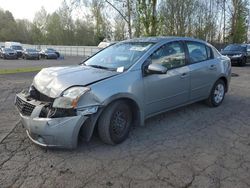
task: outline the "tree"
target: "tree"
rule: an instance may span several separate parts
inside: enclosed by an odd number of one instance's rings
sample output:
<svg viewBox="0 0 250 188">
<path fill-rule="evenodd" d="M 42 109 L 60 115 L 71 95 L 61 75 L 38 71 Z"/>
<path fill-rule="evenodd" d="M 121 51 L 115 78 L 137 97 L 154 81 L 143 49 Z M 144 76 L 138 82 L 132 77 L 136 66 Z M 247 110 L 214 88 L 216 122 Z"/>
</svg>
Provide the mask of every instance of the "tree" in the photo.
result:
<svg viewBox="0 0 250 188">
<path fill-rule="evenodd" d="M 115 20 L 114 33 L 114 38 L 116 41 L 120 41 L 125 39 L 126 37 L 126 21 L 125 23 L 124 19 L 120 18 L 122 17 L 118 15 Z"/>
<path fill-rule="evenodd" d="M 46 25 L 46 42 L 49 44 L 61 45 L 64 44 L 64 40 L 62 36 L 63 34 L 62 35 L 63 30 L 59 14 L 55 12 L 51 15 L 48 15 L 48 21 Z"/>
<path fill-rule="evenodd" d="M 229 34 L 229 41 L 233 42 L 234 43 L 239 43 L 246 42 L 247 40 L 247 25 L 248 11 L 247 6 L 248 4 L 246 0 L 232 0 L 231 19 L 230 29 Z"/>
<path fill-rule="evenodd" d="M 22 20 L 16 20 L 17 31 L 16 31 L 17 33 L 16 40 L 22 43 L 28 43 L 32 41 L 31 31 L 32 23 L 29 21 L 24 19 Z"/>
<path fill-rule="evenodd" d="M 107 19 L 106 18 L 104 13 L 103 12 L 104 6 L 104 2 L 97 0 L 92 0 L 91 3 L 91 11 L 94 19 L 95 25 L 95 29 L 96 43 L 98 43 L 102 41 L 106 38 L 109 39 L 111 38 L 111 30 L 110 25 L 111 25 Z"/>
<path fill-rule="evenodd" d="M 72 18 L 72 10 L 68 5 L 66 1 L 64 0 L 59 8 L 57 12 L 60 18 L 60 22 L 61 26 L 60 28 L 62 28 L 61 34 L 62 34 L 61 38 L 63 39 L 63 43 L 67 45 L 70 45 L 74 43 L 74 22 Z"/>
<path fill-rule="evenodd" d="M 133 7 L 134 1 L 132 0 L 128 0 L 116 1 L 118 0 L 112 2 L 109 0 L 105 0 L 105 2 L 109 4 L 119 15 L 126 23 L 128 28 L 129 38 L 132 38 L 132 21 Z M 118 3 L 118 6 L 115 6 L 115 4 L 117 5 Z"/>
<path fill-rule="evenodd" d="M 7 11 L 4 11 L 0 9 L 0 41 L 12 41 L 17 39 L 17 29 L 16 22 L 11 12 Z"/>
<path fill-rule="evenodd" d="M 95 42 L 95 35 L 93 35 L 94 31 L 94 25 L 91 23 L 86 22 L 88 21 L 82 21 L 84 20 L 77 19 L 75 22 L 75 45 L 88 45 L 92 46 L 97 45 Z"/>
<path fill-rule="evenodd" d="M 138 16 L 141 22 L 144 27 L 144 34 L 147 36 L 155 36 L 157 33 L 157 9 L 156 11 L 157 5 L 157 0 L 138 0 L 137 3 L 137 8 L 139 16 Z"/>
<path fill-rule="evenodd" d="M 33 23 L 42 33 L 44 36 L 46 33 L 46 29 L 48 20 L 48 16 L 49 16 L 47 12 L 44 7 L 41 7 L 40 11 L 36 12 L 33 20 Z"/>
</svg>

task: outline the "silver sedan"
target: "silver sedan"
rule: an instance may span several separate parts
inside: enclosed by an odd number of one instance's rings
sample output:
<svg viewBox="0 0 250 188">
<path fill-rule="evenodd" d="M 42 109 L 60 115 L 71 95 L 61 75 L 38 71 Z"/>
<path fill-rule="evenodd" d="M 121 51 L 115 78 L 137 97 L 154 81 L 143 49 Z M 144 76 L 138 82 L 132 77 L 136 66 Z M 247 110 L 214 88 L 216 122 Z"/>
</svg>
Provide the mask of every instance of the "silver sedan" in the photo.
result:
<svg viewBox="0 0 250 188">
<path fill-rule="evenodd" d="M 231 74 L 231 66 L 230 59 L 222 55 L 211 45 L 203 41 L 190 38 L 172 37 L 155 37 L 128 40 L 117 43 L 102 50 L 79 65 L 74 66 L 47 68 L 41 70 L 35 77 L 29 91 L 24 91 L 16 95 L 15 102 L 28 136 L 36 144 L 46 147 L 54 147 L 75 148 L 79 137 L 89 141 L 95 128 L 98 130 L 101 140 L 108 144 L 117 144 L 122 142 L 127 138 L 132 125 L 144 125 L 145 119 L 157 114 L 192 103 L 204 100 L 210 107 L 217 107 L 222 103 L 229 86 Z"/>
</svg>

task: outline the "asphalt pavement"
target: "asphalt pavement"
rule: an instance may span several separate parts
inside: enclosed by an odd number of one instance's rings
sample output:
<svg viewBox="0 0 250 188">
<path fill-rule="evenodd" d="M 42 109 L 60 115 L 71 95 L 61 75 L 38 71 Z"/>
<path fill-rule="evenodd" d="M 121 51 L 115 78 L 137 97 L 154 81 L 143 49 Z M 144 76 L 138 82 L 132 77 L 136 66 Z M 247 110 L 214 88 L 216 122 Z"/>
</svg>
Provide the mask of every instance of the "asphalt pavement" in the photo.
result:
<svg viewBox="0 0 250 188">
<path fill-rule="evenodd" d="M 66 150 L 44 149 L 33 144 L 27 137 L 19 119 L 19 115 L 13 104 L 15 93 L 29 86 L 35 73 L 0 75 L 0 184 L 0 188 L 11 187 L 19 187 L 23 188 L 36 187 L 95 187 L 171 187 L 186 188 L 190 187 L 205 188 L 245 188 L 250 187 L 250 73 L 250 65 L 246 67 L 233 67 L 234 76 L 231 81 L 230 88 L 222 105 L 217 108 L 211 108 L 200 102 L 162 114 L 147 120 L 145 127 L 135 127 L 125 142 L 116 146 L 107 145 L 102 143 L 97 136 L 93 137 L 89 143 L 79 142 L 78 148 L 74 150 Z"/>
</svg>

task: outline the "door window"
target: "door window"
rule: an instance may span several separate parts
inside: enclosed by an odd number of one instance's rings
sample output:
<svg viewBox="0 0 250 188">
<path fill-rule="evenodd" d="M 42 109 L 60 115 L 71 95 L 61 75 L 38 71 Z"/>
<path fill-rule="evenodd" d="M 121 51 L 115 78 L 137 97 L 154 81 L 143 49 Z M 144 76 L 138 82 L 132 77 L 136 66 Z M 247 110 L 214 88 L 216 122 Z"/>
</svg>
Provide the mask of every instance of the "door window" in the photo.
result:
<svg viewBox="0 0 250 188">
<path fill-rule="evenodd" d="M 207 60 L 208 58 L 206 47 L 207 46 L 203 44 L 198 42 L 187 42 L 187 46 L 190 58 L 191 63 L 195 63 Z"/>
<path fill-rule="evenodd" d="M 178 42 L 173 42 L 164 45 L 157 50 L 151 55 L 152 63 L 155 63 L 160 64 L 165 67 L 169 69 L 171 69 L 183 66 L 185 65 L 185 54 L 184 49 L 182 43 Z"/>
</svg>

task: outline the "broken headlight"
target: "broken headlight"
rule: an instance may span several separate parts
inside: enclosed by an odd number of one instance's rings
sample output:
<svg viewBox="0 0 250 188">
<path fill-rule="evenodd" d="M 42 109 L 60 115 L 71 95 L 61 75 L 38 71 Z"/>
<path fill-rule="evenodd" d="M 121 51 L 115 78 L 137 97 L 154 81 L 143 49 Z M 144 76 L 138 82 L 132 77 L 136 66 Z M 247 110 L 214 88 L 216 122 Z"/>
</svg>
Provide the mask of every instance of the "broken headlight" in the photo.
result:
<svg viewBox="0 0 250 188">
<path fill-rule="evenodd" d="M 71 87 L 63 92 L 62 96 L 59 97 L 54 100 L 53 105 L 54 108 L 64 108 L 68 109 L 71 108 L 75 108 L 77 107 L 77 103 L 81 96 L 82 95 L 90 90 L 90 88 L 86 87 Z"/>
</svg>

